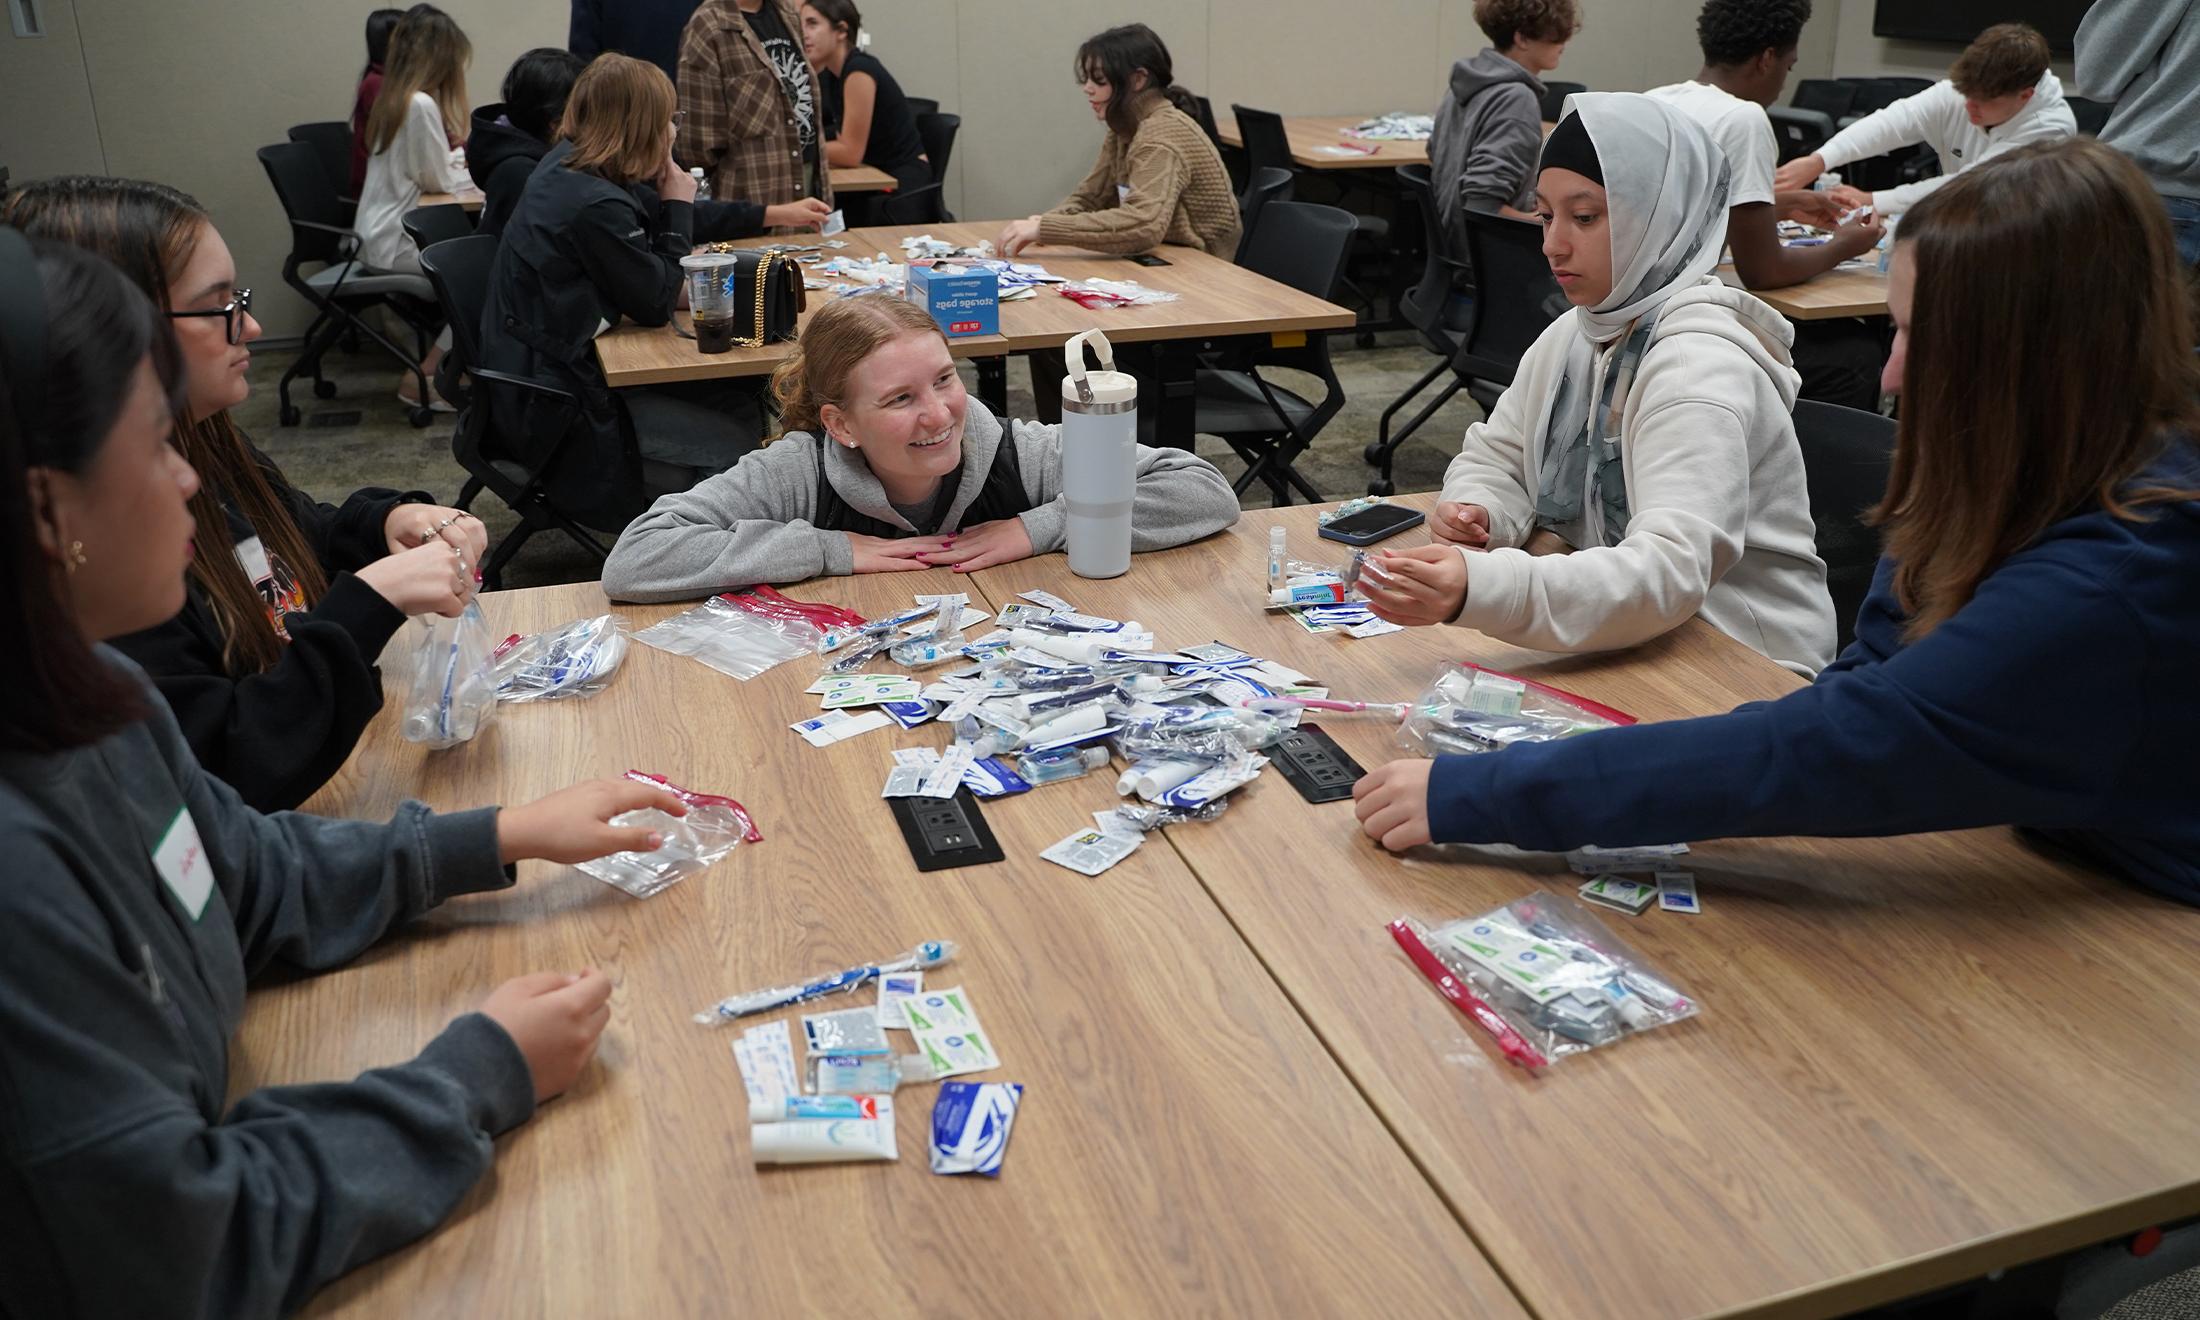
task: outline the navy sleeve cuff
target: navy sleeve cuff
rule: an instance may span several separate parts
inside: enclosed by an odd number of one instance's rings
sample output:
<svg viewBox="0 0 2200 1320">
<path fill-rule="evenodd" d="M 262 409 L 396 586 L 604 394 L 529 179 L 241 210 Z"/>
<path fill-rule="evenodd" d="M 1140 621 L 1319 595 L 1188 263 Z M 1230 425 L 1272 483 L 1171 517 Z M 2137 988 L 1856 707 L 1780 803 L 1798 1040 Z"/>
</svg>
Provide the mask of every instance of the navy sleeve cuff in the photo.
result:
<svg viewBox="0 0 2200 1320">
<path fill-rule="evenodd" d="M 1432 842 L 1477 844 L 1504 842 L 1497 831 L 1495 818 L 1483 808 L 1492 800 L 1497 763 L 1506 752 L 1475 755 L 1447 755 L 1434 757 L 1427 792 L 1427 810 Z"/>
</svg>

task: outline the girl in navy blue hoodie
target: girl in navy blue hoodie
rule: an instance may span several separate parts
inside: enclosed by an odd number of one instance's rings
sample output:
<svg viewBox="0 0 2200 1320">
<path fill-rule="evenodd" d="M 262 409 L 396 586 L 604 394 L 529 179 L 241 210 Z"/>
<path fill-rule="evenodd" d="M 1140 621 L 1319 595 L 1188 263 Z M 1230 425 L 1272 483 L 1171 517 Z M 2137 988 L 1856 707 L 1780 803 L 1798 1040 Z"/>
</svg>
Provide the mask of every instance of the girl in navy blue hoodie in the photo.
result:
<svg viewBox="0 0 2200 1320">
<path fill-rule="evenodd" d="M 1752 835 L 1880 836 L 2009 824 L 2075 848 L 2143 886 L 2200 905 L 2200 809 L 2191 793 L 2190 750 L 2200 742 L 2200 699 L 2191 682 L 2200 640 L 2200 377 L 2180 267 L 2160 200 L 2133 164 L 2088 138 L 2016 151 L 1966 173 L 1907 214 L 1890 271 L 1889 302 L 1898 333 L 1884 383 L 1904 400 L 1889 490 L 1876 512 L 1887 547 L 1849 649 L 1808 688 L 1724 715 L 1619 729 L 1478 756 L 1391 762 L 1356 788 L 1361 828 L 1391 850 L 1434 842 L 1507 843 L 1545 851 Z"/>
</svg>

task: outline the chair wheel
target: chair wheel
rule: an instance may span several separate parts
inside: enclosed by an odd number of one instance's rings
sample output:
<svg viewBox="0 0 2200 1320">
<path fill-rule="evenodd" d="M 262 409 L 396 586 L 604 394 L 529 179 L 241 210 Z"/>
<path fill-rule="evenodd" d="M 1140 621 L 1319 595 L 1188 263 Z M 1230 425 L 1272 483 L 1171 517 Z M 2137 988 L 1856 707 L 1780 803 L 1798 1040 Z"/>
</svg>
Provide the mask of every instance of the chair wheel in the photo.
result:
<svg viewBox="0 0 2200 1320">
<path fill-rule="evenodd" d="M 1359 330 L 1354 337 L 1355 345 L 1362 349 L 1370 349 L 1374 347 L 1376 342 L 1375 333 L 1370 330 Z"/>
<path fill-rule="evenodd" d="M 1385 446 L 1379 442 L 1371 442 L 1363 448 L 1363 460 L 1370 466 L 1378 466 L 1382 463 Z"/>
<path fill-rule="evenodd" d="M 284 427 L 293 427 L 299 425 L 302 420 L 302 412 L 297 406 L 285 403 L 281 408 L 279 414 L 279 424 Z"/>
<path fill-rule="evenodd" d="M 407 415 L 411 425 L 416 429 L 424 429 L 429 426 L 434 416 L 433 410 L 425 406 L 412 408 Z"/>
<path fill-rule="evenodd" d="M 1369 494 L 1376 497 L 1387 497 L 1395 494 L 1395 485 L 1393 481 L 1377 479 L 1370 482 L 1367 489 Z"/>
<path fill-rule="evenodd" d="M 314 382 L 314 392 L 317 397 L 324 400 L 335 398 L 338 392 L 338 387 L 335 382 L 324 379 Z"/>
</svg>

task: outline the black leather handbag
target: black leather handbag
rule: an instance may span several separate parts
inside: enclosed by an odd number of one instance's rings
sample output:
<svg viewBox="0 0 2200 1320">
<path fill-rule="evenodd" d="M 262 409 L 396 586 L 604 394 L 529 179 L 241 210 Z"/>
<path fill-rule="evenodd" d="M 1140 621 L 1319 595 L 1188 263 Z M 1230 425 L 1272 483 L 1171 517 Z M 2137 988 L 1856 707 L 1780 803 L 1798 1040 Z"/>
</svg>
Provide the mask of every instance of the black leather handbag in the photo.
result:
<svg viewBox="0 0 2200 1320">
<path fill-rule="evenodd" d="M 725 249 L 737 259 L 734 280 L 734 345 L 741 347 L 757 347 L 796 338 L 798 318 L 807 304 L 802 267 L 789 254 L 737 247 Z"/>
</svg>

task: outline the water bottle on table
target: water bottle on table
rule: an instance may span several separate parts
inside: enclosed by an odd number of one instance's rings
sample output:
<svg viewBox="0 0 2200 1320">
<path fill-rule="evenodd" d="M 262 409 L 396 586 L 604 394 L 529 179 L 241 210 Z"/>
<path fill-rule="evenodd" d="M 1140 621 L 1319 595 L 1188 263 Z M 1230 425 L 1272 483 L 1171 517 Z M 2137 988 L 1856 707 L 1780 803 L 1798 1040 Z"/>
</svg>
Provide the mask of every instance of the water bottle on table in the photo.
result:
<svg viewBox="0 0 2200 1320">
<path fill-rule="evenodd" d="M 1086 578 L 1112 578 L 1128 571 L 1131 554 L 1133 502 L 1137 459 L 1137 380 L 1128 373 L 1116 371 L 1111 346 L 1098 328 L 1074 336 L 1065 346 L 1067 373 L 1062 386 L 1062 488 L 1067 508 L 1067 553 L 1071 572 Z M 1087 373 L 1085 347 L 1092 344 L 1102 369 Z"/>
</svg>

